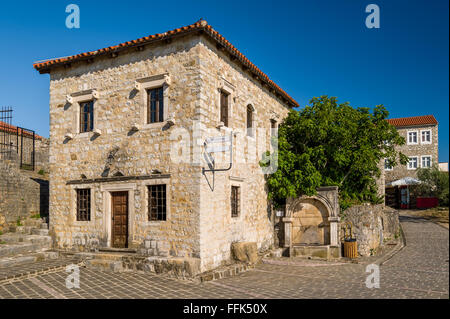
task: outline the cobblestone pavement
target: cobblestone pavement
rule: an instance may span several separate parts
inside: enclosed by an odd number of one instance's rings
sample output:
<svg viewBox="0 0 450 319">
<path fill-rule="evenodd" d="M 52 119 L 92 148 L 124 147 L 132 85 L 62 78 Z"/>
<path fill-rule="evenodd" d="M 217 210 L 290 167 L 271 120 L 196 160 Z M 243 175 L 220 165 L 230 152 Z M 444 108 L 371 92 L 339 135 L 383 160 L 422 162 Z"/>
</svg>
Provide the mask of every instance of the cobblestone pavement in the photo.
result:
<svg viewBox="0 0 450 319">
<path fill-rule="evenodd" d="M 255 269 L 243 273 L 238 276 L 200 284 L 173 279 L 159 275 L 132 273 L 108 273 L 81 268 L 80 288 L 68 289 L 65 284 L 67 274 L 63 269 L 27 278 L 20 278 L 11 282 L 0 284 L 0 298 L 184 298 L 217 298 L 224 299 L 247 298 L 418 298 L 449 298 L 449 232 L 445 228 L 420 218 L 403 215 L 401 221 L 406 237 L 407 245 L 390 259 L 384 262 L 380 268 L 380 288 L 367 288 L 365 284 L 366 276 L 366 266 L 361 264 L 319 262 L 310 260 L 298 260 L 288 265 L 279 262 L 259 264 Z"/>
</svg>

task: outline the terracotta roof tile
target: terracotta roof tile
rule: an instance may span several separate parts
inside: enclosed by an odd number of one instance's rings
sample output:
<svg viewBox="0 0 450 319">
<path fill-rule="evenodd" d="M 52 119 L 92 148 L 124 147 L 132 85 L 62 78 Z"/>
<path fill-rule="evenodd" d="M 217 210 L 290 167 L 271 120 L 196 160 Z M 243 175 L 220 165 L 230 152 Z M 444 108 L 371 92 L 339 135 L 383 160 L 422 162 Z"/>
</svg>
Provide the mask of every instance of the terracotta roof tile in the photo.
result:
<svg viewBox="0 0 450 319">
<path fill-rule="evenodd" d="M 414 126 L 426 125 L 430 125 L 439 124 L 433 115 L 426 115 L 424 116 L 406 117 L 402 118 L 398 118 L 388 119 L 387 121 L 392 125 L 397 127 Z"/>
<path fill-rule="evenodd" d="M 8 124 L 2 121 L 0 121 L 0 132 L 6 132 L 10 133 L 17 134 L 17 127 L 13 125 Z M 39 136 L 40 135 L 35 134 L 35 138 L 41 140 L 42 140 L 43 137 Z M 31 134 L 27 132 L 24 131 L 24 136 L 31 136 Z"/>
<path fill-rule="evenodd" d="M 196 23 L 169 31 L 161 34 L 156 34 L 123 43 L 118 45 L 67 57 L 37 62 L 33 64 L 34 68 L 41 73 L 49 73 L 51 67 L 53 67 L 76 61 L 94 57 L 111 52 L 116 52 L 123 49 L 155 41 L 165 40 L 171 37 L 195 31 L 202 31 L 224 47 L 229 53 L 236 56 L 237 60 L 247 67 L 252 72 L 265 82 L 269 87 L 273 89 L 291 104 L 291 106 L 298 107 L 299 105 L 295 100 L 277 85 L 265 74 L 257 67 L 252 63 L 227 40 L 210 26 L 205 20 L 199 20 Z"/>
</svg>

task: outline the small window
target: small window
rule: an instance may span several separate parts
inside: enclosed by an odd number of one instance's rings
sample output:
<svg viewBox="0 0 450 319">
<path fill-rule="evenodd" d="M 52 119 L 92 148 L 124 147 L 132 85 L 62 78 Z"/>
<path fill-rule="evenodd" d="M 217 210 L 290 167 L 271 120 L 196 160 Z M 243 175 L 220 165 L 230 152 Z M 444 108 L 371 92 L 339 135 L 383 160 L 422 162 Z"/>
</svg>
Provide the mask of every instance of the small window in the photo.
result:
<svg viewBox="0 0 450 319">
<path fill-rule="evenodd" d="M 431 156 L 422 156 L 421 159 L 422 162 L 421 165 L 422 168 L 430 168 L 431 166 Z"/>
<path fill-rule="evenodd" d="M 431 130 L 423 130 L 425 131 L 421 131 L 421 143 L 426 144 L 430 144 L 431 142 Z"/>
<path fill-rule="evenodd" d="M 270 120 L 271 126 L 271 136 L 275 135 L 275 133 L 278 128 L 277 121 L 273 119 Z"/>
<path fill-rule="evenodd" d="M 240 213 L 240 187 L 238 186 L 232 186 L 231 189 L 231 216 L 234 217 L 238 217 Z"/>
<path fill-rule="evenodd" d="M 416 157 L 409 157 L 409 161 L 407 165 L 408 165 L 408 169 L 413 170 L 413 169 L 417 169 L 418 167 L 418 158 Z"/>
<path fill-rule="evenodd" d="M 393 169 L 393 168 L 390 163 L 388 159 L 385 159 L 384 167 L 386 171 L 389 171 Z"/>
<path fill-rule="evenodd" d="M 149 221 L 166 221 L 166 184 L 160 185 L 148 185 L 148 215 Z"/>
<path fill-rule="evenodd" d="M 417 131 L 410 131 L 412 132 L 408 132 L 408 144 L 417 144 L 418 142 Z"/>
<path fill-rule="evenodd" d="M 224 126 L 228 127 L 228 106 L 229 94 L 228 94 L 223 91 L 221 91 L 220 98 L 220 121 L 224 123 Z"/>
<path fill-rule="evenodd" d="M 248 105 L 247 108 L 247 135 L 249 136 L 253 136 L 253 107 L 250 105 Z"/>
<path fill-rule="evenodd" d="M 160 88 L 156 88 L 148 90 L 147 115 L 147 124 L 161 122 L 163 122 L 164 118 L 164 108 L 163 87 L 158 87 Z"/>
<path fill-rule="evenodd" d="M 81 102 L 80 105 L 80 133 L 89 132 L 93 130 L 94 122 L 94 101 L 90 100 L 92 101 Z"/>
<path fill-rule="evenodd" d="M 91 194 L 91 190 L 89 189 L 78 189 L 76 190 L 77 194 L 77 221 L 90 221 L 90 216 Z"/>
</svg>

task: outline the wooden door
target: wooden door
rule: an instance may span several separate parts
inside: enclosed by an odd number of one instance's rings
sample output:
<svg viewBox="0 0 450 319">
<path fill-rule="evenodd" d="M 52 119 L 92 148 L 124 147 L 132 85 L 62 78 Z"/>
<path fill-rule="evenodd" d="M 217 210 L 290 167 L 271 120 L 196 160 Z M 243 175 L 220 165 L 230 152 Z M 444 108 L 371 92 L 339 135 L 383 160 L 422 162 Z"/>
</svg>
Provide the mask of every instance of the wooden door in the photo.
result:
<svg viewBox="0 0 450 319">
<path fill-rule="evenodd" d="M 127 248 L 128 232 L 128 192 L 113 192 L 112 195 L 112 247 L 117 248 Z"/>
</svg>

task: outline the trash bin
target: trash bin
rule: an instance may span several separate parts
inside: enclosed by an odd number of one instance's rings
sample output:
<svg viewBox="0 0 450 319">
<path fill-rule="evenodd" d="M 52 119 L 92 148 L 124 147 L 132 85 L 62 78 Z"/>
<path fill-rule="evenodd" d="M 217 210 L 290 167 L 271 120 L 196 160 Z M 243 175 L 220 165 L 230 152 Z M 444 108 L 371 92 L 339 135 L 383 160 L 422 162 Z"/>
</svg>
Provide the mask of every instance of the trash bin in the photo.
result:
<svg viewBox="0 0 450 319">
<path fill-rule="evenodd" d="M 356 239 L 352 238 L 346 238 L 344 241 L 344 257 L 351 258 L 356 258 L 358 257 L 357 250 L 357 243 Z"/>
<path fill-rule="evenodd" d="M 358 257 L 357 248 L 357 242 L 355 237 L 354 239 L 352 228 L 352 222 L 348 221 L 343 224 L 345 224 L 344 233 L 344 257 L 351 258 L 353 259 Z"/>
</svg>

